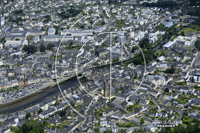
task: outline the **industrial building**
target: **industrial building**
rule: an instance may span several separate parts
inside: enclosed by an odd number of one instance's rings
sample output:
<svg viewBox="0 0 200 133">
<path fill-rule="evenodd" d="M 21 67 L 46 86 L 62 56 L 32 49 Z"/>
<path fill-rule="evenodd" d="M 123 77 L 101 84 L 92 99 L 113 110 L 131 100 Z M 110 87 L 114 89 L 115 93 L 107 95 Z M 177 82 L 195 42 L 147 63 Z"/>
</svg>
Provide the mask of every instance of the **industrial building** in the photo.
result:
<svg viewBox="0 0 200 133">
<path fill-rule="evenodd" d="M 67 32 L 67 30 L 64 30 L 60 32 L 61 33 L 61 35 L 65 35 L 66 34 L 66 35 L 71 35 L 71 36 L 92 36 L 93 35 L 93 30 L 88 30 L 88 31 L 69 31 Z M 67 32 L 67 33 L 66 33 Z"/>
<path fill-rule="evenodd" d="M 2 27 L 5 23 L 5 18 L 3 17 L 1 17 L 1 25 Z"/>
<path fill-rule="evenodd" d="M 47 42 L 57 42 L 63 40 L 61 41 L 66 41 L 73 40 L 73 36 L 65 36 L 63 39 L 63 36 L 53 35 L 47 35 L 49 36 L 44 36 L 44 41 Z"/>
</svg>

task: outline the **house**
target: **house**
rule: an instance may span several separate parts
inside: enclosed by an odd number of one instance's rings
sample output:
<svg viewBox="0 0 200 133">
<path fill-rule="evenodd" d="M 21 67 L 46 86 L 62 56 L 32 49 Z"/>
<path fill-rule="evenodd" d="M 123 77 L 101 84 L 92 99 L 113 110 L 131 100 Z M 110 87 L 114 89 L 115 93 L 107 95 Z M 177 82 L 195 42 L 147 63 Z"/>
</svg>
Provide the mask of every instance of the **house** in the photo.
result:
<svg viewBox="0 0 200 133">
<path fill-rule="evenodd" d="M 158 113 L 156 112 L 150 112 L 149 116 L 150 115 L 152 117 L 157 117 L 158 115 Z"/>
<path fill-rule="evenodd" d="M 47 35 L 49 36 L 44 36 L 44 41 L 47 42 L 57 42 L 62 41 L 60 40 L 67 42 L 65 41 L 73 40 L 73 36 L 66 36 L 62 37 L 64 36 L 52 35 Z"/>
<path fill-rule="evenodd" d="M 131 96 L 130 98 L 129 96 L 129 102 L 133 104 L 135 104 L 139 99 L 139 98 L 135 96 Z"/>
<path fill-rule="evenodd" d="M 169 115 L 169 117 L 172 121 L 175 117 L 174 115 Z"/>
<path fill-rule="evenodd" d="M 50 105 L 54 104 L 56 101 L 53 99 L 48 99 L 43 102 L 39 103 L 39 107 L 44 110 L 47 110 L 48 109 Z"/>
<path fill-rule="evenodd" d="M 166 22 L 165 25 L 165 27 L 169 27 L 173 26 L 173 22 Z"/>
<path fill-rule="evenodd" d="M 198 120 L 200 120 L 200 115 L 197 115 L 196 118 Z"/>
<path fill-rule="evenodd" d="M 124 101 L 126 100 L 126 96 L 122 94 L 117 94 L 116 96 L 116 100 L 117 99 Z"/>
<path fill-rule="evenodd" d="M 147 19 L 139 19 L 127 18 L 127 20 L 131 23 L 133 23 L 139 25 L 143 25 L 147 23 Z"/>
<path fill-rule="evenodd" d="M 149 93 L 156 98 L 158 97 L 159 94 L 160 96 L 160 92 L 153 90 L 147 92 Z"/>
<path fill-rule="evenodd" d="M 192 119 L 196 118 L 197 114 L 195 113 L 191 113 L 191 117 Z"/>
<path fill-rule="evenodd" d="M 23 87 L 24 85 L 24 81 L 20 79 L 18 81 L 18 85 L 19 87 Z"/>
<path fill-rule="evenodd" d="M 158 117 L 163 117 L 163 113 L 161 111 L 159 114 L 158 112 Z"/>
<path fill-rule="evenodd" d="M 107 121 L 100 121 L 100 126 L 105 127 L 103 126 L 109 127 L 110 126 Z"/>
<path fill-rule="evenodd" d="M 99 123 L 98 122 L 97 118 L 93 118 L 93 122 L 95 123 Z"/>
<path fill-rule="evenodd" d="M 163 117 L 166 118 L 168 117 L 168 114 L 167 113 L 163 113 Z"/>
<path fill-rule="evenodd" d="M 175 43 L 175 41 L 170 41 L 163 46 L 163 50 L 167 50 L 171 48 Z"/>
<path fill-rule="evenodd" d="M 135 116 L 136 115 L 134 111 L 133 111 L 129 113 L 126 113 L 123 117 L 127 119 L 128 119 Z"/>
<path fill-rule="evenodd" d="M 106 117 L 100 117 L 100 121 L 105 121 L 106 119 Z"/>
<path fill-rule="evenodd" d="M 35 36 L 34 38 L 34 42 L 37 43 L 39 40 L 40 42 L 40 40 L 39 36 Z"/>
<path fill-rule="evenodd" d="M 108 128 L 102 127 L 100 129 L 99 127 L 99 132 L 102 133 L 108 130 L 106 129 Z"/>
<path fill-rule="evenodd" d="M 169 68 L 171 68 L 169 67 L 172 65 L 168 64 L 164 63 L 166 64 L 162 63 L 161 64 L 156 66 L 157 67 L 159 71 L 165 71 Z"/>
<path fill-rule="evenodd" d="M 3 121 L 4 123 L 7 118 L 6 114 L 5 116 L 0 116 L 0 120 L 1 124 Z"/>
<path fill-rule="evenodd" d="M 167 93 L 171 93 L 172 92 L 172 88 L 169 86 L 170 87 L 167 87 L 163 90 Z"/>
<path fill-rule="evenodd" d="M 135 37 L 135 41 L 139 41 L 143 38 L 144 38 L 146 33 L 145 32 L 141 32 L 141 30 L 138 35 Z"/>
<path fill-rule="evenodd" d="M 173 100 L 172 105 L 175 107 L 177 107 L 179 103 L 180 102 L 174 101 Z"/>
<path fill-rule="evenodd" d="M 152 75 L 148 75 L 145 80 L 145 81 L 152 82 L 157 86 L 162 85 L 166 85 L 166 81 L 165 78 L 159 75 L 154 75 L 156 76 Z"/>
<path fill-rule="evenodd" d="M 56 112 L 56 109 L 55 108 L 51 108 L 39 114 L 39 117 L 43 119 L 48 118 L 48 117 Z"/>
<path fill-rule="evenodd" d="M 194 45 L 195 41 L 196 43 L 197 37 L 195 36 L 190 37 L 182 36 L 178 36 L 174 41 L 179 44 L 186 45 L 184 46 L 189 46 Z"/>
<path fill-rule="evenodd" d="M 168 106 L 170 103 L 170 101 L 169 100 L 165 100 L 162 105 L 164 106 Z"/>
<path fill-rule="evenodd" d="M 17 116 L 20 118 L 24 118 L 26 114 L 27 113 L 23 110 L 17 112 Z"/>
<path fill-rule="evenodd" d="M 162 62 L 163 60 L 164 62 L 165 58 L 164 56 L 160 56 L 162 57 L 158 57 L 157 59 Z"/>
<path fill-rule="evenodd" d="M 10 77 L 14 77 L 15 75 L 15 73 L 13 69 L 8 69 L 7 72 L 7 76 Z"/>
<path fill-rule="evenodd" d="M 157 127 L 156 127 L 152 124 L 148 126 L 150 132 L 156 132 Z"/>
<path fill-rule="evenodd" d="M 179 95 L 177 94 L 179 93 L 174 93 L 172 96 L 173 99 L 177 99 Z"/>
<path fill-rule="evenodd" d="M 1 26 L 3 26 L 5 22 L 5 18 L 3 17 L 1 17 Z"/>
<path fill-rule="evenodd" d="M 48 35 L 54 35 L 56 31 L 55 28 L 49 28 L 48 33 Z"/>
<path fill-rule="evenodd" d="M 140 102 L 138 102 L 142 105 L 146 105 L 150 102 L 146 99 L 140 99 Z"/>
<path fill-rule="evenodd" d="M 69 31 L 67 35 L 70 34 L 68 35 L 75 36 L 92 36 L 93 34 L 93 30 L 89 30 L 87 31 Z M 61 34 L 62 35 L 66 35 L 64 34 L 68 31 L 64 30 L 60 32 Z"/>
<path fill-rule="evenodd" d="M 168 107 L 165 111 L 169 114 L 171 115 L 173 112 L 173 110 L 169 108 Z"/>
</svg>

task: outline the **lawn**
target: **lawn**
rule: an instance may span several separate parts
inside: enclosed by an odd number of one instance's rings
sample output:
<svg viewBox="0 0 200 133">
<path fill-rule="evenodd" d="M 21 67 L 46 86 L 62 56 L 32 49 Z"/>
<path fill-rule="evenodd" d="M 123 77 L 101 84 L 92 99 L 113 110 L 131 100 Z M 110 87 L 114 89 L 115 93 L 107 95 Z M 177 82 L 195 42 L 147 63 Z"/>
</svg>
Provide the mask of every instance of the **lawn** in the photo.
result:
<svg viewBox="0 0 200 133">
<path fill-rule="evenodd" d="M 190 28 L 186 28 L 185 30 L 184 28 L 184 33 L 185 35 L 191 31 L 196 31 L 194 32 L 200 33 L 200 31 Z"/>
<path fill-rule="evenodd" d="M 175 87 L 177 85 L 181 85 L 184 86 L 188 84 L 184 81 L 182 82 L 178 82 L 174 83 Z"/>
<path fill-rule="evenodd" d="M 170 108 L 177 109 L 179 109 L 179 107 L 170 106 Z"/>
<path fill-rule="evenodd" d="M 191 106 L 191 109 L 188 110 L 191 111 L 200 110 L 200 107 Z"/>
<path fill-rule="evenodd" d="M 102 108 L 95 111 L 95 113 L 94 113 L 98 120 L 99 120 L 99 118 L 103 116 L 103 112 L 104 112 L 111 107 L 109 105 L 107 109 L 103 107 Z"/>
<path fill-rule="evenodd" d="M 192 120 L 189 116 L 184 116 L 183 119 L 183 123 L 188 123 L 192 122 L 193 118 Z"/>
<path fill-rule="evenodd" d="M 80 104 L 74 107 L 74 108 L 78 110 L 80 110 L 82 107 L 82 105 Z"/>
<path fill-rule="evenodd" d="M 71 119 L 70 121 L 66 120 L 68 121 L 65 121 L 61 124 L 64 125 L 68 126 L 72 123 Z"/>
<path fill-rule="evenodd" d="M 156 55 L 157 53 L 159 57 L 160 56 L 162 52 L 160 51 L 156 51 Z"/>
<path fill-rule="evenodd" d="M 140 106 L 139 101 L 137 101 L 136 104 L 128 106 L 127 108 L 127 112 L 131 112 L 140 107 L 141 105 Z"/>
<path fill-rule="evenodd" d="M 119 123 L 118 121 L 117 126 L 120 127 L 136 127 L 138 126 L 130 122 L 128 123 Z"/>
<path fill-rule="evenodd" d="M 184 96 L 186 95 L 180 95 L 178 99 L 174 100 L 175 101 L 179 102 L 181 104 L 186 104 L 189 100 L 191 98 Z"/>
</svg>

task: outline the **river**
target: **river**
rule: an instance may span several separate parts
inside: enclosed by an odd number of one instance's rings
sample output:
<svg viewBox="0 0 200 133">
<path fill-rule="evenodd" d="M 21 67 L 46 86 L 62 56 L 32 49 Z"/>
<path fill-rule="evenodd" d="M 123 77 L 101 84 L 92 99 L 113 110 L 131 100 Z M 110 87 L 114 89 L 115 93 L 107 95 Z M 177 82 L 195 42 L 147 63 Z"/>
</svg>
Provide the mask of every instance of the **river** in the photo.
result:
<svg viewBox="0 0 200 133">
<path fill-rule="evenodd" d="M 15 101 L 12 102 L 4 105 L 0 105 L 0 113 L 10 112 L 8 113 L 15 112 L 21 110 L 27 109 L 28 108 L 41 102 L 46 100 L 47 97 L 50 97 L 57 96 L 60 92 L 57 85 L 51 88 L 48 88 L 44 89 L 40 92 L 38 92 L 30 96 L 28 96 L 22 99 Z M 62 83 L 60 83 L 60 86 L 62 90 L 73 87 L 73 86 L 78 85 L 78 81 L 76 77 L 73 78 L 68 80 Z"/>
</svg>

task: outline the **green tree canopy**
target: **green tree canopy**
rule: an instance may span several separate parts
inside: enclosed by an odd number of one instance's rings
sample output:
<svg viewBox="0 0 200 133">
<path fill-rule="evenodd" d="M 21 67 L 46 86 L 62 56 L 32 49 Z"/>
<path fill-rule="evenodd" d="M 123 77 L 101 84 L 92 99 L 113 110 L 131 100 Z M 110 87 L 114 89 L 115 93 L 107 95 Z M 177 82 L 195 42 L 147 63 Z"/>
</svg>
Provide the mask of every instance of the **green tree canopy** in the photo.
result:
<svg viewBox="0 0 200 133">
<path fill-rule="evenodd" d="M 139 46 L 142 48 L 146 48 L 149 49 L 150 47 L 149 38 L 146 37 L 144 38 L 139 42 Z"/>
<path fill-rule="evenodd" d="M 31 53 L 35 53 L 37 51 L 35 46 L 27 45 L 26 44 L 23 48 L 23 50 L 29 54 Z"/>
<path fill-rule="evenodd" d="M 27 119 L 31 117 L 31 115 L 28 111 L 28 113 L 26 113 L 26 117 Z"/>
<path fill-rule="evenodd" d="M 39 124 L 37 120 L 28 120 L 20 127 L 18 128 L 20 129 L 14 128 L 12 128 L 11 131 L 15 133 L 45 133 L 44 129 L 43 128 L 44 125 L 40 123 Z"/>
<path fill-rule="evenodd" d="M 40 47 L 40 52 L 45 52 L 46 47 L 45 49 L 45 45 L 42 44 Z"/>
<path fill-rule="evenodd" d="M 195 43 L 195 47 L 199 50 L 200 50 L 200 40 L 197 40 Z"/>
<path fill-rule="evenodd" d="M 141 117 L 140 124 L 144 124 L 144 120 L 146 119 L 142 118 Z"/>
<path fill-rule="evenodd" d="M 47 46 L 47 50 L 53 50 L 53 47 L 55 47 L 55 44 L 49 43 Z"/>
<path fill-rule="evenodd" d="M 166 70 L 165 73 L 168 73 L 173 74 L 175 70 L 176 69 L 172 66 L 171 68 Z"/>
</svg>

